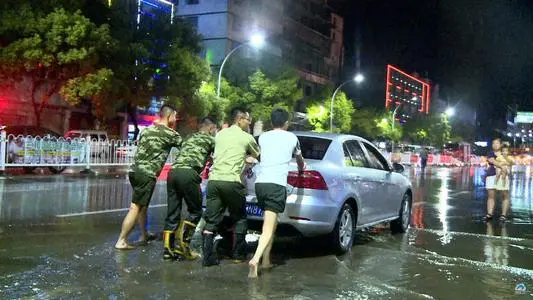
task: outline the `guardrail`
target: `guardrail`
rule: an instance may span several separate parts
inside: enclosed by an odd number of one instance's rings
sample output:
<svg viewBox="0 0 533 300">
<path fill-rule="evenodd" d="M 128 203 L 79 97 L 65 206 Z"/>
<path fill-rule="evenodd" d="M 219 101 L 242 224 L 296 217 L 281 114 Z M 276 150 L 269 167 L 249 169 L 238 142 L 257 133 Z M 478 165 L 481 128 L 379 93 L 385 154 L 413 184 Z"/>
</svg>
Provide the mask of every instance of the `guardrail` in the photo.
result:
<svg viewBox="0 0 533 300">
<path fill-rule="evenodd" d="M 481 165 L 482 161 L 478 157 L 472 156 L 469 159 L 466 163 L 450 155 L 437 155 L 432 154 L 428 155 L 427 166 L 452 166 L 475 165 Z M 388 159 L 392 160 L 395 155 L 399 155 L 399 163 L 407 165 L 421 166 L 421 157 L 417 154 L 406 153 L 402 153 L 396 154 L 387 153 L 386 155 Z M 395 158 L 398 159 L 398 157 Z"/>
<path fill-rule="evenodd" d="M 89 170 L 93 167 L 129 166 L 133 162 L 133 158 L 137 148 L 137 142 L 121 140 L 105 140 L 105 141 L 87 138 L 59 138 L 48 136 L 22 136 L 6 135 L 5 131 L 0 132 L 0 172 L 4 172 L 8 168 L 14 167 L 31 168 L 45 167 L 54 168 L 59 172 L 68 167 L 76 167 Z M 172 162 L 178 153 L 177 149 L 173 149 L 169 157 L 168 162 Z"/>
</svg>

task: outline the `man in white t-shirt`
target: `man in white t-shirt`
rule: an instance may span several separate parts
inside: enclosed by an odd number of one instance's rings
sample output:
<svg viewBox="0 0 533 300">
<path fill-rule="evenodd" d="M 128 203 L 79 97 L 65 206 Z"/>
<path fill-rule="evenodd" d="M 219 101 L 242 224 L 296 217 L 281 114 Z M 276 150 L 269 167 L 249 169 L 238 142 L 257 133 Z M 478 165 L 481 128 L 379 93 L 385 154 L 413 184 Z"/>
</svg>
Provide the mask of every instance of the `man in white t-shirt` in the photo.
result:
<svg viewBox="0 0 533 300">
<path fill-rule="evenodd" d="M 262 257 L 262 268 L 271 268 L 270 253 L 277 224 L 277 215 L 285 211 L 287 178 L 289 171 L 289 162 L 292 160 L 293 154 L 296 159 L 299 171 L 305 170 L 305 163 L 301 151 L 298 139 L 293 133 L 287 131 L 289 124 L 289 113 L 284 109 L 279 108 L 272 111 L 271 116 L 271 121 L 274 129 L 264 133 L 259 137 L 259 144 L 261 151 L 260 163 L 255 186 L 255 190 L 259 207 L 265 211 L 262 232 L 257 249 L 253 257 L 249 263 L 250 269 L 249 278 L 256 278 L 258 275 L 258 264 Z"/>
</svg>

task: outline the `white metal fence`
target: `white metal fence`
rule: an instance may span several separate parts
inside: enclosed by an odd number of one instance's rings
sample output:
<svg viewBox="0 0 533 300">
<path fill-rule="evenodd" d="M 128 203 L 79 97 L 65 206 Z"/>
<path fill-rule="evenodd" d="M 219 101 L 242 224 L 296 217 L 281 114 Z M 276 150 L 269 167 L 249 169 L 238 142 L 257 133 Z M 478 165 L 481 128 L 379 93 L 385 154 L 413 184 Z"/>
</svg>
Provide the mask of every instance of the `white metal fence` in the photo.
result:
<svg viewBox="0 0 533 300">
<path fill-rule="evenodd" d="M 6 135 L 5 131 L 0 132 L 0 171 L 4 171 L 8 168 L 13 167 L 33 168 L 42 167 L 51 167 L 61 170 L 68 167 L 77 167 L 87 169 L 94 167 L 117 166 L 129 166 L 132 162 L 137 146 L 136 142 L 121 140 L 99 140 L 87 138 L 77 138 L 73 139 L 65 138 L 59 138 L 48 136 L 43 137 Z M 178 152 L 174 148 L 169 157 L 169 162 L 173 161 Z"/>
</svg>

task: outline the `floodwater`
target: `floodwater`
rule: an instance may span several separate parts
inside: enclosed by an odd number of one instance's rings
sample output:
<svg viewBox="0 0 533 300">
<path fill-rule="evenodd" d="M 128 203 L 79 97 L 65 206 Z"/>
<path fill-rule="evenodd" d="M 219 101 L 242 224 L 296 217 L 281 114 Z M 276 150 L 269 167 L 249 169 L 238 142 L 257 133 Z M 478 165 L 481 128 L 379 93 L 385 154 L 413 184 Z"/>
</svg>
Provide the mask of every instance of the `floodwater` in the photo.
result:
<svg viewBox="0 0 533 300">
<path fill-rule="evenodd" d="M 420 175 L 420 170 L 410 169 L 405 172 L 413 180 L 414 190 L 412 227 L 405 235 L 393 235 L 381 226 L 360 232 L 351 253 L 338 257 L 328 250 L 324 240 L 305 240 L 298 238 L 280 238 L 274 246 L 274 260 L 279 265 L 256 280 L 248 280 L 246 264 L 237 265 L 226 262 L 217 267 L 202 268 L 199 262 L 166 262 L 162 260 L 162 241 L 128 252 L 114 251 L 113 246 L 132 193 L 125 175 L 84 177 L 75 175 L 51 176 L 18 176 L 0 179 L 0 299 L 24 298 L 47 299 L 67 298 L 148 299 L 176 298 L 180 299 L 533 299 L 533 201 L 532 178 L 526 173 L 516 174 L 512 181 L 512 220 L 508 223 L 481 221 L 485 211 L 485 193 L 483 185 L 483 170 L 476 168 L 433 168 Z M 161 181 L 154 195 L 149 221 L 151 229 L 156 232 L 161 231 L 165 209 L 165 184 Z M 515 292 L 517 284 L 523 284 L 528 291 Z"/>
</svg>

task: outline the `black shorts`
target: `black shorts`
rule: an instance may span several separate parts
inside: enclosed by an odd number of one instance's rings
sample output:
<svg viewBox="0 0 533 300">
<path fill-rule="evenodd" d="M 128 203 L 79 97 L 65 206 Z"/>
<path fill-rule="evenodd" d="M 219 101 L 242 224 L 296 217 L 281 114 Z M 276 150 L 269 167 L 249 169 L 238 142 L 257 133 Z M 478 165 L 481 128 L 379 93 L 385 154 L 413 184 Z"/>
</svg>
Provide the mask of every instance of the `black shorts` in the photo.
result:
<svg viewBox="0 0 533 300">
<path fill-rule="evenodd" d="M 255 191 L 258 203 L 258 206 L 264 210 L 268 210 L 279 214 L 284 212 L 286 203 L 287 193 L 286 187 L 277 184 L 269 183 L 255 183 Z"/>
<path fill-rule="evenodd" d="M 216 232 L 222 223 L 224 218 L 224 214 L 227 208 L 233 224 L 235 224 L 235 232 L 245 234 L 247 229 L 246 216 L 246 188 L 239 182 L 229 182 L 225 181 L 209 180 L 207 185 L 206 208 L 204 215 L 206 225 L 205 229 L 212 232 Z"/>
<path fill-rule="evenodd" d="M 133 190 L 132 198 L 132 202 L 140 206 L 148 206 L 151 200 L 157 181 L 157 179 L 144 174 L 139 172 L 129 172 L 129 180 Z"/>
</svg>

